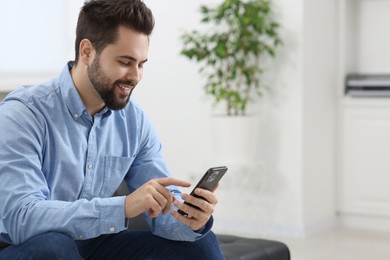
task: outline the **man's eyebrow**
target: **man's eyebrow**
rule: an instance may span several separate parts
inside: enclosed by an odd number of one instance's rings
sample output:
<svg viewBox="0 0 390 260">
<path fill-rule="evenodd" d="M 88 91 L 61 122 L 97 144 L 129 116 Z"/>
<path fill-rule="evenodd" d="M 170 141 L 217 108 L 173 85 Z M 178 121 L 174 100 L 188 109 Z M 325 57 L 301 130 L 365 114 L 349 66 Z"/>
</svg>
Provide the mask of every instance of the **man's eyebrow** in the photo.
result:
<svg viewBox="0 0 390 260">
<path fill-rule="evenodd" d="M 137 62 L 137 59 L 131 56 L 125 55 L 121 56 L 119 56 L 119 58 L 126 59 L 136 62 Z M 144 63 L 148 61 L 148 59 L 144 59 L 146 60 L 141 61 L 141 63 Z"/>
</svg>

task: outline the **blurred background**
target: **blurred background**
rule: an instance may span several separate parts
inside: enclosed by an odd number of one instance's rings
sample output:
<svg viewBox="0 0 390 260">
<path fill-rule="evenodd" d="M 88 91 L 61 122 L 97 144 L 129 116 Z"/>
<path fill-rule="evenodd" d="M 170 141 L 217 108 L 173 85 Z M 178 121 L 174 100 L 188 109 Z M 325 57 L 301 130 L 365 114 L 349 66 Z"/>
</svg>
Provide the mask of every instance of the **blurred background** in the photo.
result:
<svg viewBox="0 0 390 260">
<path fill-rule="evenodd" d="M 204 95 L 203 87 L 205 80 L 198 72 L 198 65 L 180 55 L 182 44 L 179 37 L 185 31 L 201 28 L 199 8 L 201 4 L 220 4 L 219 0 L 170 0 L 162 1 L 144 0 L 155 16 L 156 24 L 150 43 L 149 60 L 145 66 L 143 79 L 132 96 L 142 106 L 156 127 L 163 145 L 163 154 L 173 176 L 196 182 L 209 167 L 223 164 L 231 168 L 221 182 L 214 231 L 256 237 L 271 237 L 294 241 L 339 229 L 366 230 L 370 232 L 390 232 L 390 99 L 385 95 L 369 96 L 357 96 L 346 94 L 346 76 L 354 73 L 374 75 L 390 73 L 390 33 L 388 29 L 390 22 L 390 0 L 272 0 L 274 14 L 280 25 L 280 35 L 284 42 L 273 61 L 268 60 L 264 80 L 272 89 L 260 102 L 253 103 L 251 109 L 261 113 L 261 124 L 255 142 L 256 150 L 254 157 L 244 165 L 229 165 L 229 161 L 221 161 L 216 154 L 213 140 L 211 118 L 214 111 L 211 99 Z M 75 25 L 82 0 L 0 0 L 0 99 L 19 85 L 39 82 L 57 76 L 67 61 L 74 58 Z"/>
</svg>

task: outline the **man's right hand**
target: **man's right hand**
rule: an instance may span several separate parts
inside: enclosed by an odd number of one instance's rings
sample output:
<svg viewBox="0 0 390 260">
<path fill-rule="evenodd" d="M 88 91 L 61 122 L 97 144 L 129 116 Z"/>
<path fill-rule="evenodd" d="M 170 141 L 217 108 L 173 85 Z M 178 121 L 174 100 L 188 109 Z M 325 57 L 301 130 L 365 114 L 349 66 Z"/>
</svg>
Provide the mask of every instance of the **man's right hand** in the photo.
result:
<svg viewBox="0 0 390 260">
<path fill-rule="evenodd" d="M 171 185 L 183 187 L 189 187 L 191 183 L 181 180 L 173 178 L 161 178 L 157 179 L 153 179 L 144 184 L 135 191 L 127 196 L 125 202 L 125 213 L 127 218 L 131 218 L 135 217 L 144 212 L 149 211 L 149 218 L 154 218 L 158 216 L 161 212 L 165 214 L 170 210 L 171 204 L 175 199 L 173 195 L 166 187 Z"/>
</svg>

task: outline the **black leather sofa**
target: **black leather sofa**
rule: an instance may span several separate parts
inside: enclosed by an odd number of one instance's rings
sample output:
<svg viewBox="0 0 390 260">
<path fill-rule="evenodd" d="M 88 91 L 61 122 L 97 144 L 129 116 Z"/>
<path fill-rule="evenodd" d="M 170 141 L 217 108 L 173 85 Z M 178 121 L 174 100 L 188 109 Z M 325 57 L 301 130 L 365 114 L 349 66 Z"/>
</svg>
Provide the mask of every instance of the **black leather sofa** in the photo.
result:
<svg viewBox="0 0 390 260">
<path fill-rule="evenodd" d="M 290 260 L 290 253 L 289 249 L 286 244 L 281 242 L 272 240 L 248 238 L 237 236 L 227 235 L 221 234 L 217 234 L 218 239 L 223 253 L 226 260 Z M 129 220 L 129 229 L 136 229 L 141 230 L 150 229 L 146 222 L 142 217 L 137 217 Z M 116 194 L 117 195 L 124 195 L 128 194 L 128 190 L 126 185 L 121 185 Z"/>
<path fill-rule="evenodd" d="M 286 244 L 278 241 L 262 239 L 254 239 L 228 235 L 217 234 L 224 257 L 228 260 L 236 260 L 240 259 L 244 260 L 290 260 L 290 253 L 289 249 Z"/>
</svg>

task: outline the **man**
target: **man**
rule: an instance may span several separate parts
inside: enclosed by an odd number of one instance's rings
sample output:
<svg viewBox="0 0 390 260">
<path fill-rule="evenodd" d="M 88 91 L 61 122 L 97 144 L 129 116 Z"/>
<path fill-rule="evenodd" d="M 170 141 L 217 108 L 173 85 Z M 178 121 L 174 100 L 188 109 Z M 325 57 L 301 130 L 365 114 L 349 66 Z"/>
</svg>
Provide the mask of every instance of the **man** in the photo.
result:
<svg viewBox="0 0 390 260">
<path fill-rule="evenodd" d="M 141 0 L 92 0 L 85 3 L 80 12 L 77 29 L 75 62 L 69 62 L 58 78 L 38 85 L 20 88 L 6 97 L 0 106 L 0 210 L 1 214 L 0 231 L 0 259 L 223 259 L 215 235 L 210 231 L 213 221 L 212 214 L 218 199 L 212 192 L 200 189 L 196 193 L 206 200 L 180 193 L 176 186 L 188 187 L 191 183 L 169 177 L 169 172 L 161 156 L 161 147 L 155 131 L 141 109 L 133 100 L 129 101 L 132 92 L 143 75 L 143 67 L 148 59 L 149 36 L 154 28 L 154 19 L 151 12 Z M 132 218 L 143 213 L 151 228 L 151 232 L 127 230 L 125 218 Z M 128 196 L 111 197 L 124 179 L 131 192 Z M 199 209 L 183 204 L 183 199 L 200 208 Z M 185 211 L 189 217 L 178 214 L 177 209 Z"/>
</svg>

